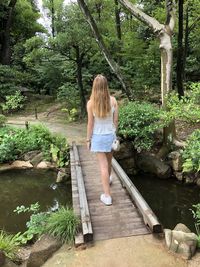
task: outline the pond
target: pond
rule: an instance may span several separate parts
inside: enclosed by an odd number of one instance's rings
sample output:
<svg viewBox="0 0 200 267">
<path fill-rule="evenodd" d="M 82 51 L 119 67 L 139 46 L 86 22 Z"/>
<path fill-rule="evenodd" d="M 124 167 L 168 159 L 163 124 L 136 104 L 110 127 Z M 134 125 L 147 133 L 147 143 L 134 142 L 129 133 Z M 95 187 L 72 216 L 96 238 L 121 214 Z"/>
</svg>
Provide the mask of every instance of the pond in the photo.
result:
<svg viewBox="0 0 200 267">
<path fill-rule="evenodd" d="M 200 188 L 195 185 L 185 185 L 174 179 L 164 180 L 159 179 L 145 174 L 140 174 L 139 176 L 135 176 L 131 178 L 132 181 L 156 215 L 164 228 L 168 228 L 173 229 L 177 223 L 184 223 L 190 230 L 195 232 L 194 222 L 192 214 L 190 210 L 193 204 L 200 203 Z"/>
<path fill-rule="evenodd" d="M 56 172 L 49 170 L 40 170 L 32 169 L 30 170 L 12 170 L 1 173 L 0 174 L 0 228 L 10 233 L 16 233 L 20 231 L 24 231 L 26 228 L 26 222 L 29 220 L 30 214 L 24 213 L 19 214 L 12 212 L 16 207 L 23 205 L 27 207 L 34 203 L 39 202 L 41 211 L 46 211 L 49 209 L 57 209 L 58 206 L 65 205 L 71 206 L 71 184 L 56 184 Z"/>
</svg>

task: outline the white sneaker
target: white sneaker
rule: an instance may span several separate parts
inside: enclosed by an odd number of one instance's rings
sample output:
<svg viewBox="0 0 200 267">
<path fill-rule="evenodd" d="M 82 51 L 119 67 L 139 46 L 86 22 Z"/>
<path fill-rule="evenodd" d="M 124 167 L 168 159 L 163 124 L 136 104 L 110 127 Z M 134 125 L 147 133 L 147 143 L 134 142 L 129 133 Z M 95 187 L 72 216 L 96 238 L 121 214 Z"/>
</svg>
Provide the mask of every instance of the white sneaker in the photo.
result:
<svg viewBox="0 0 200 267">
<path fill-rule="evenodd" d="M 110 175 L 109 179 L 109 183 L 111 186 L 112 183 L 112 179 L 113 181 L 112 175 Z"/>
<path fill-rule="evenodd" d="M 112 200 L 111 196 L 106 196 L 105 194 L 101 194 L 100 199 L 105 205 L 112 205 Z"/>
</svg>

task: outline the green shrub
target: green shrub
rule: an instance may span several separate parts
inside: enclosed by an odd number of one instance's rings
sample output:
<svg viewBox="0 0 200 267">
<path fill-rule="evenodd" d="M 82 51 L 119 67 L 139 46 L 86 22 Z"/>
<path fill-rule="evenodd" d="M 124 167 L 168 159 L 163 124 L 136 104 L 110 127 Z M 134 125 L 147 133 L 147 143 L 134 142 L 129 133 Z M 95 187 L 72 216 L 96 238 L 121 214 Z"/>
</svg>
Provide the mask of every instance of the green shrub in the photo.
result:
<svg viewBox="0 0 200 267">
<path fill-rule="evenodd" d="M 173 119 L 180 119 L 187 122 L 191 122 L 195 123 L 200 121 L 200 83 L 193 83 L 189 86 L 189 90 L 185 91 L 185 96 L 180 99 L 179 100 L 178 94 L 173 92 L 169 96 L 167 100 L 168 115 L 168 118 Z"/>
<path fill-rule="evenodd" d="M 183 166 L 183 171 L 185 172 L 189 172 L 191 171 L 196 172 L 200 171 L 200 129 L 197 129 L 190 135 L 187 141 L 187 144 L 185 148 L 182 153 L 183 161 L 184 159 Z"/>
<path fill-rule="evenodd" d="M 4 96 L 9 95 L 10 95 L 15 92 L 15 91 L 19 89 L 18 85 L 20 82 L 20 80 L 16 77 L 18 77 L 17 72 L 14 68 L 12 68 L 9 66 L 4 65 L 0 64 L 0 96 L 6 97 Z"/>
<path fill-rule="evenodd" d="M 7 120 L 7 119 L 4 115 L 0 114 L 0 127 L 4 125 Z"/>
<path fill-rule="evenodd" d="M 69 208 L 62 207 L 56 212 L 51 214 L 47 221 L 46 231 L 50 234 L 59 239 L 63 242 L 69 243 L 73 243 L 75 235 L 77 232 L 79 224 L 79 220 L 75 214 L 74 214 L 73 210 Z"/>
<path fill-rule="evenodd" d="M 16 91 L 15 94 L 7 96 L 6 97 L 6 102 L 0 106 L 2 106 L 3 111 L 8 113 L 9 112 L 15 111 L 23 108 L 24 106 L 24 102 L 26 98 L 22 95 L 21 95 L 20 91 Z"/>
<path fill-rule="evenodd" d="M 122 106 L 119 110 L 119 119 L 118 134 L 124 138 L 133 141 L 134 147 L 139 150 L 144 149 L 150 149 L 154 142 L 154 131 L 162 126 L 160 119 L 161 119 L 162 111 L 155 107 L 151 104 L 143 102 L 143 103 L 134 102 L 130 102 L 126 105 Z"/>
<path fill-rule="evenodd" d="M 50 215 L 50 212 L 39 212 L 40 206 L 38 203 L 34 203 L 36 204 L 31 204 L 30 207 L 20 206 L 19 208 L 19 206 L 13 211 L 17 213 L 17 214 L 29 212 L 30 213 L 31 212 L 30 220 L 26 223 L 27 229 L 24 233 L 19 232 L 16 236 L 15 239 L 18 243 L 19 245 L 24 244 L 25 244 L 29 241 L 30 241 L 39 237 L 44 233 L 46 225 L 47 220 Z"/>
<path fill-rule="evenodd" d="M 47 128 L 42 125 L 35 125 L 28 128 L 28 130 L 24 129 L 5 127 L 0 129 L 0 162 L 8 162 L 14 160 L 18 158 L 28 151 L 37 150 L 42 150 L 44 159 L 48 160 L 52 160 L 53 153 L 52 152 L 52 146 L 57 147 L 56 154 L 56 162 L 60 168 L 61 167 L 68 165 L 69 161 L 69 147 L 66 141 L 66 139 L 60 136 L 51 134 L 51 133 Z"/>
<path fill-rule="evenodd" d="M 194 222 L 196 230 L 196 232 L 198 237 L 197 241 L 198 241 L 197 245 L 199 249 L 200 247 L 200 202 L 199 204 L 193 205 L 194 210 L 191 209 L 195 223 Z"/>
<path fill-rule="evenodd" d="M 15 260 L 17 258 L 18 244 L 18 243 L 15 236 L 10 234 L 8 234 L 1 230 L 0 233 L 0 250 L 2 250 L 4 252 L 6 256 L 12 260 Z"/>
</svg>

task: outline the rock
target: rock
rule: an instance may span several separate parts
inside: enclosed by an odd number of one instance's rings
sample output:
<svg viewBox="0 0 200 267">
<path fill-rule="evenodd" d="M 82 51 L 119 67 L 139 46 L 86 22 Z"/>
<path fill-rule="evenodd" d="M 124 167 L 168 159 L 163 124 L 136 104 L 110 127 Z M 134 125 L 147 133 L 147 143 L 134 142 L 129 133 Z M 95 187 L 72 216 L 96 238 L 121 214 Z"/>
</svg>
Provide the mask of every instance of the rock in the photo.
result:
<svg viewBox="0 0 200 267">
<path fill-rule="evenodd" d="M 170 164 L 173 170 L 176 171 L 182 171 L 182 165 L 183 163 L 181 155 L 179 151 L 175 151 L 171 152 L 168 156 L 168 157 L 170 160 Z"/>
<path fill-rule="evenodd" d="M 11 165 L 11 168 L 33 168 L 33 165 L 28 161 L 23 161 L 18 160 L 14 161 Z"/>
<path fill-rule="evenodd" d="M 0 164 L 0 172 L 8 171 L 8 170 L 12 169 L 11 165 L 9 164 Z"/>
<path fill-rule="evenodd" d="M 200 178 L 197 178 L 196 184 L 198 184 L 196 185 L 200 187 Z"/>
<path fill-rule="evenodd" d="M 4 252 L 0 250 L 0 266 L 4 266 L 3 265 L 5 262 L 5 256 Z"/>
<path fill-rule="evenodd" d="M 58 183 L 62 182 L 67 179 L 67 175 L 64 168 L 62 170 L 61 168 L 58 172 L 56 180 L 56 183 Z"/>
<path fill-rule="evenodd" d="M 30 151 L 26 153 L 23 155 L 23 159 L 26 161 L 31 161 L 36 155 L 40 153 L 40 151 L 38 150 L 34 150 L 36 151 Z"/>
<path fill-rule="evenodd" d="M 7 258 L 6 257 L 4 265 L 1 266 L 4 267 L 18 267 L 18 265 L 17 265 L 9 259 Z"/>
<path fill-rule="evenodd" d="M 37 154 L 34 158 L 33 157 L 31 161 L 30 161 L 33 166 L 35 167 L 42 161 L 43 157 L 42 151 L 41 153 Z"/>
<path fill-rule="evenodd" d="M 114 157 L 117 159 L 115 160 L 120 160 L 125 159 L 134 158 L 134 148 L 131 142 L 125 141 L 126 142 L 122 142 L 120 145 L 120 151 L 116 152 L 114 152 Z"/>
<path fill-rule="evenodd" d="M 164 229 L 166 245 L 167 245 L 168 249 L 176 253 L 178 253 L 183 257 L 186 259 L 191 259 L 191 257 L 195 254 L 197 243 L 197 235 L 193 233 L 191 233 L 189 229 L 184 225 L 182 224 L 178 224 L 175 228 L 174 230 L 166 229 Z"/>
<path fill-rule="evenodd" d="M 196 183 L 196 179 L 194 173 L 184 173 L 184 177 L 186 185 L 187 184 L 195 184 Z"/>
<path fill-rule="evenodd" d="M 183 173 L 181 172 L 176 172 L 175 170 L 174 174 L 177 179 L 177 180 L 182 181 L 183 181 L 184 177 L 183 179 Z"/>
<path fill-rule="evenodd" d="M 37 267 L 41 266 L 45 263 L 48 258 L 52 256 L 52 254 L 60 248 L 62 244 L 61 242 L 52 237 L 47 235 L 43 235 L 33 246 L 31 250 L 31 252 L 29 258 L 27 262 L 27 267 Z"/>
<path fill-rule="evenodd" d="M 181 223 L 179 223 L 175 226 L 174 230 L 177 231 L 181 231 L 187 233 L 191 233 L 191 230 L 185 225 Z"/>
<path fill-rule="evenodd" d="M 140 154 L 137 158 L 136 163 L 139 169 L 140 169 L 145 172 L 153 174 L 162 179 L 170 178 L 172 173 L 169 165 L 165 163 L 151 155 L 145 154 Z"/>
<path fill-rule="evenodd" d="M 41 161 L 36 167 L 36 168 L 43 169 L 55 169 L 56 167 L 56 165 L 50 162 L 46 161 Z"/>
<path fill-rule="evenodd" d="M 136 166 L 134 158 L 125 158 L 127 159 L 123 158 L 125 159 L 119 160 L 119 164 L 121 165 L 123 169 L 125 169 L 127 174 L 130 175 L 135 174 L 136 172 Z"/>
</svg>

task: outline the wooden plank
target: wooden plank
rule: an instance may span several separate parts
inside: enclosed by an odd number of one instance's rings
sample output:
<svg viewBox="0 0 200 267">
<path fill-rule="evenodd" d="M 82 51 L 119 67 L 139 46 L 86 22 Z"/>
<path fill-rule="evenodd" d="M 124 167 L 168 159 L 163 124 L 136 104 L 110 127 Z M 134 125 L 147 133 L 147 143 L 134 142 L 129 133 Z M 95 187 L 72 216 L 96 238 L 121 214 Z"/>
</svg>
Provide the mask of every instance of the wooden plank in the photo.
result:
<svg viewBox="0 0 200 267">
<path fill-rule="evenodd" d="M 76 174 L 75 165 L 73 164 L 75 160 L 74 157 L 72 149 L 70 149 L 70 160 L 71 176 L 72 184 L 71 182 L 72 190 L 72 199 L 73 209 L 76 215 L 80 218 L 80 214 L 81 214 L 80 210 L 79 199 L 77 187 Z M 81 230 L 79 230 L 79 231 L 75 236 L 75 241 L 74 239 L 75 245 L 76 247 L 82 245 L 84 243 L 84 239 L 83 234 Z M 73 193 L 76 192 L 77 192 L 77 194 Z"/>
<path fill-rule="evenodd" d="M 85 188 L 82 171 L 80 163 L 80 161 L 77 147 L 75 143 L 75 142 L 72 143 L 74 156 L 75 161 L 75 165 L 77 182 L 79 195 L 80 207 L 81 215 L 82 229 L 85 242 L 90 241 L 92 241 L 93 237 L 93 233 L 90 215 L 87 199 L 86 194 Z"/>
<path fill-rule="evenodd" d="M 149 227 L 152 231 L 152 232 L 161 233 L 163 230 L 161 225 L 158 220 L 156 216 L 151 209 L 147 203 L 137 189 L 124 171 L 115 159 L 113 157 L 112 164 L 112 165 L 115 171 L 118 175 L 121 180 L 121 181 L 125 186 L 130 195 L 134 201 L 136 205 L 139 209 L 143 216 L 144 221 Z"/>
</svg>

